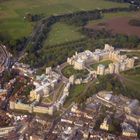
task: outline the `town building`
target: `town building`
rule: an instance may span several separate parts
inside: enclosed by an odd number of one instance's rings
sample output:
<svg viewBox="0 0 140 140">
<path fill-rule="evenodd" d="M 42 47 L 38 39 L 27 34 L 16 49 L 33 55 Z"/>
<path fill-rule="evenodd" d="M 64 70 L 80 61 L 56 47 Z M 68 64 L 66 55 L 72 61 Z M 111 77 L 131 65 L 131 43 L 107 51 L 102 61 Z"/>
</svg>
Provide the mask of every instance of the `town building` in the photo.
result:
<svg viewBox="0 0 140 140">
<path fill-rule="evenodd" d="M 9 132 L 14 131 L 16 131 L 16 127 L 14 126 L 10 126 L 12 127 L 4 127 L 0 128 L 0 140 L 1 138 L 2 137 L 7 136 Z"/>
<path fill-rule="evenodd" d="M 100 129 L 106 130 L 106 131 L 110 130 L 111 121 L 110 117 L 106 116 L 108 117 L 104 118 L 104 120 L 102 124 L 100 125 Z"/>
<path fill-rule="evenodd" d="M 122 134 L 123 136 L 132 137 L 137 137 L 137 132 L 133 127 L 133 126 L 125 122 L 123 122 L 121 126 L 122 126 Z"/>
</svg>

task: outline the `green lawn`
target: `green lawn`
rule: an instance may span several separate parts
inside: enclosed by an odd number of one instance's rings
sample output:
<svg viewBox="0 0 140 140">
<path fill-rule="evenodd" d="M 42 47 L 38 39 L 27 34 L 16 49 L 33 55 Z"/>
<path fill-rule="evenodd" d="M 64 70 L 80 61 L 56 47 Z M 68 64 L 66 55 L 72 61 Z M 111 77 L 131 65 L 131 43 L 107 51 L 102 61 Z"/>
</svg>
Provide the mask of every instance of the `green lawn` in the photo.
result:
<svg viewBox="0 0 140 140">
<path fill-rule="evenodd" d="M 8 0 L 6 1 L 0 2 L 0 33 L 7 34 L 11 37 L 14 38 L 19 38 L 23 36 L 28 36 L 32 31 L 33 27 L 32 23 L 28 23 L 23 20 L 23 16 L 24 17 L 26 13 L 40 14 L 41 13 L 45 16 L 49 16 L 53 14 L 57 15 L 58 14 L 76 12 L 74 11 L 88 10 L 92 10 L 98 8 L 102 8 L 121 7 L 129 6 L 126 4 L 111 2 L 103 0 Z"/>
<path fill-rule="evenodd" d="M 140 68 L 136 68 L 138 69 L 130 70 L 127 72 L 127 71 L 122 73 L 123 78 L 124 76 L 125 83 L 128 88 L 133 90 L 137 92 L 138 93 L 140 93 L 140 89 L 139 91 L 140 87 Z"/>
<path fill-rule="evenodd" d="M 1 33 L 9 37 L 10 38 L 16 39 L 21 37 L 28 36 L 31 34 L 33 27 L 33 23 L 28 23 L 30 22 L 25 21 L 22 19 L 14 18 L 10 18 L 12 19 L 6 19 L 3 21 L 0 20 L 0 33 Z"/>
<path fill-rule="evenodd" d="M 85 84 L 81 84 L 79 85 L 73 85 L 70 90 L 70 93 L 65 102 L 64 107 L 68 107 L 72 102 L 74 102 L 77 97 L 81 95 L 80 94 L 84 91 L 86 85 Z"/>
<path fill-rule="evenodd" d="M 45 97 L 42 99 L 42 102 L 47 103 L 52 103 L 53 99 L 54 98 L 50 95 L 51 96 Z"/>
<path fill-rule="evenodd" d="M 139 93 L 140 93 L 139 88 L 140 90 L 140 75 L 135 76 L 133 75 L 134 76 L 127 75 L 123 75 L 126 79 L 125 83 L 128 88 L 133 90 Z"/>
<path fill-rule="evenodd" d="M 107 68 L 109 64 L 113 62 L 114 61 L 109 60 L 105 60 L 97 63 L 95 63 L 90 66 L 95 70 L 96 70 L 99 64 L 102 64 Z"/>
<path fill-rule="evenodd" d="M 68 79 L 71 75 L 75 75 L 77 77 L 81 77 L 81 78 L 86 76 L 88 73 L 88 71 L 86 70 L 76 70 L 72 67 L 74 66 L 68 65 L 70 66 L 66 66 L 62 71 L 63 75 L 67 77 Z"/>
<path fill-rule="evenodd" d="M 56 23 L 52 26 L 52 29 L 48 36 L 48 38 L 46 40 L 44 45 L 46 46 L 47 45 L 51 45 L 62 44 L 68 42 L 73 41 L 84 38 L 85 36 L 78 31 L 79 29 L 80 28 L 73 26 L 75 25 L 70 25 L 60 22 Z"/>
</svg>

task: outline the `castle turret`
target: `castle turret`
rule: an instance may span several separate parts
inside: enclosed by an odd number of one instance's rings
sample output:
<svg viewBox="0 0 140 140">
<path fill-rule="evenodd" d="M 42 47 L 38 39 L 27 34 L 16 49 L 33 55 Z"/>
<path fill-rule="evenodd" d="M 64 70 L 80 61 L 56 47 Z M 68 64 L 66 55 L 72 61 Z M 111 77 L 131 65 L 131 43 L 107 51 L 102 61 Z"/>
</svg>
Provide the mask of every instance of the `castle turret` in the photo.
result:
<svg viewBox="0 0 140 140">
<path fill-rule="evenodd" d="M 15 102 L 14 101 L 10 101 L 9 108 L 13 110 L 14 108 L 15 110 Z"/>
<path fill-rule="evenodd" d="M 119 73 L 120 71 L 120 64 L 119 63 L 115 63 L 115 73 Z"/>
<path fill-rule="evenodd" d="M 101 64 L 99 64 L 97 68 L 97 74 L 102 75 L 104 75 L 105 71 L 105 66 Z"/>
<path fill-rule="evenodd" d="M 127 67 L 129 68 L 133 68 L 134 66 L 134 60 L 135 62 L 134 58 L 130 58 L 129 60 L 128 58 L 128 62 Z"/>
<path fill-rule="evenodd" d="M 115 70 L 115 67 L 113 63 L 110 63 L 109 66 L 109 70 L 110 74 L 113 74 Z"/>
</svg>

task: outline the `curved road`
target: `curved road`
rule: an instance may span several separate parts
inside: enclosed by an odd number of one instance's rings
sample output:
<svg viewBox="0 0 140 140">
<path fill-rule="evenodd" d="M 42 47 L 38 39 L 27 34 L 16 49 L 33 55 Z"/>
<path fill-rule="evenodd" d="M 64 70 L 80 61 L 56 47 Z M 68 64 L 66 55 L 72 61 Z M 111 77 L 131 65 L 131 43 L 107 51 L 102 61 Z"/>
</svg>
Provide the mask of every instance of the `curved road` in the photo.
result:
<svg viewBox="0 0 140 140">
<path fill-rule="evenodd" d="M 7 51 L 5 46 L 4 45 L 0 45 L 1 58 L 3 59 L 1 63 L 0 61 L 0 74 L 3 70 L 1 69 L 5 68 L 9 68 L 11 64 L 11 61 L 10 60 L 11 56 L 9 52 Z"/>
</svg>

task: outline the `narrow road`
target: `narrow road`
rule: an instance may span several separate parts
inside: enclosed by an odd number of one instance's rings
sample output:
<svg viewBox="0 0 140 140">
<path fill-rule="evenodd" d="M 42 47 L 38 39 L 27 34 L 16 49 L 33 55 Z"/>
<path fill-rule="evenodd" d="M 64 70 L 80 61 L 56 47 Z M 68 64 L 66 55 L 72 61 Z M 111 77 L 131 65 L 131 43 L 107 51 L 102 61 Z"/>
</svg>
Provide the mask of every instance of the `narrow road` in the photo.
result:
<svg viewBox="0 0 140 140">
<path fill-rule="evenodd" d="M 119 51 L 124 52 L 140 52 L 140 49 L 118 49 Z"/>
<path fill-rule="evenodd" d="M 5 68 L 9 68 L 11 65 L 11 59 L 10 61 L 11 56 L 10 53 L 9 53 L 4 45 L 0 45 L 0 49 L 2 54 L 0 55 L 3 56 L 3 60 L 4 58 L 2 65 L 1 63 L 1 67 L 4 66 Z"/>
</svg>

